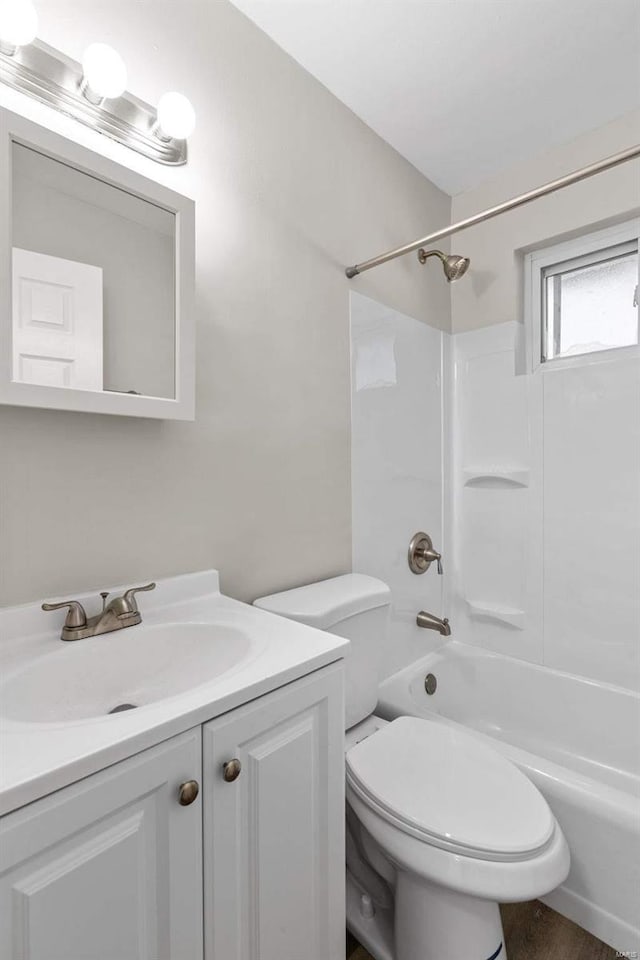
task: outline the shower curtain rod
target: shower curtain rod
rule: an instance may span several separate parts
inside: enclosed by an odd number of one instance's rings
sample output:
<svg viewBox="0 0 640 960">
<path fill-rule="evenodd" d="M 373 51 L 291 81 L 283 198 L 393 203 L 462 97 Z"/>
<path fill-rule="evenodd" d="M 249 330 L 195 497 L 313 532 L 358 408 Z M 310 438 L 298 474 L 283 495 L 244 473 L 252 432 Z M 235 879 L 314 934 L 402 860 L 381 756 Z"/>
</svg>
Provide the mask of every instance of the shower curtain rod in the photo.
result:
<svg viewBox="0 0 640 960">
<path fill-rule="evenodd" d="M 640 144 L 638 144 L 541 186 L 428 235 L 420 239 L 353 266 L 346 268 L 345 273 L 349 279 L 386 262 L 414 251 L 433 242 L 444 238 L 549 194 L 640 156 Z"/>
</svg>

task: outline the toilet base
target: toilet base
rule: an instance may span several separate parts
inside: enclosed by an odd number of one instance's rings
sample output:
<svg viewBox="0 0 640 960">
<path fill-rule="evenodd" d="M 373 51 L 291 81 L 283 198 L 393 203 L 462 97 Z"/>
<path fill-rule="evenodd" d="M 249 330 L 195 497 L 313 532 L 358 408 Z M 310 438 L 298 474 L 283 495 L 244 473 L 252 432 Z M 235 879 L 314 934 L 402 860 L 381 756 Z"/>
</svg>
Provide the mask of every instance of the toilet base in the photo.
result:
<svg viewBox="0 0 640 960">
<path fill-rule="evenodd" d="M 347 869 L 346 882 L 346 909 L 347 927 L 357 940 L 371 955 L 376 960 L 395 960 L 393 941 L 393 910 L 384 908 L 374 905 L 373 915 L 369 915 L 372 911 L 363 909 L 362 896 L 363 891 Z"/>
<path fill-rule="evenodd" d="M 395 911 L 374 906 L 373 913 L 362 900 L 363 891 L 347 870 L 347 927 L 375 960 L 507 960 L 498 903 L 460 894 L 403 873 L 398 874 L 395 895 Z"/>
<path fill-rule="evenodd" d="M 507 960 L 499 908 L 497 903 L 453 891 L 399 870 L 395 893 L 394 960 L 482 960 Z"/>
</svg>

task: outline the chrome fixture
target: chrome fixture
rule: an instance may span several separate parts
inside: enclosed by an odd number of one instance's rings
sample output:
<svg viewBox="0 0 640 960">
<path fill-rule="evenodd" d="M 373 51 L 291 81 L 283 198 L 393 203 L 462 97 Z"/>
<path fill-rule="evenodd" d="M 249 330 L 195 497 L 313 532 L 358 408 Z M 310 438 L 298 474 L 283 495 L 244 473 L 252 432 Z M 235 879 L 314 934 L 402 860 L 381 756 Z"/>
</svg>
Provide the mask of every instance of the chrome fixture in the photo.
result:
<svg viewBox="0 0 640 960">
<path fill-rule="evenodd" d="M 441 260 L 446 277 L 448 282 L 454 282 L 462 277 L 467 271 L 470 265 L 470 259 L 462 256 L 445 254 L 438 250 L 426 250 L 422 248 L 418 251 L 418 260 L 423 265 L 429 257 L 436 256 Z"/>
<path fill-rule="evenodd" d="M 460 231 L 478 224 L 566 187 L 636 158 L 640 156 L 640 143 L 636 145 L 543 185 L 458 222 L 434 232 L 420 239 L 396 248 L 368 260 L 345 269 L 345 275 L 351 279 L 364 272 L 396 258 L 413 252 Z"/>
<path fill-rule="evenodd" d="M 10 0 L 0 8 L 0 81 L 67 115 L 155 161 L 169 165 L 180 165 L 187 162 L 186 139 L 195 127 L 195 112 L 187 97 L 175 92 L 166 93 L 160 99 L 156 108 L 126 92 L 127 72 L 124 62 L 116 50 L 104 43 L 93 43 L 88 46 L 80 64 L 53 48 L 34 38 L 37 27 L 37 16 L 30 0 Z"/>
<path fill-rule="evenodd" d="M 411 571 L 415 574 L 423 574 L 428 570 L 432 562 L 436 561 L 437 567 L 437 571 L 439 575 L 443 575 L 443 570 L 441 554 L 434 549 L 432 541 L 429 535 L 423 532 L 419 532 L 414 535 L 409 544 L 408 557 L 408 564 Z"/>
<path fill-rule="evenodd" d="M 140 624 L 142 619 L 135 597 L 136 592 L 155 590 L 156 583 L 151 583 L 144 586 L 129 589 L 120 597 L 116 597 L 107 605 L 108 592 L 101 592 L 103 605 L 101 613 L 88 619 L 81 602 L 73 600 L 54 603 L 42 603 L 43 611 L 51 611 L 68 607 L 68 612 L 61 633 L 61 640 L 66 641 L 73 641 L 96 636 Z"/>
<path fill-rule="evenodd" d="M 443 636 L 447 637 L 451 635 L 451 631 L 448 618 L 441 619 L 425 611 L 420 611 L 417 616 L 416 621 L 417 626 L 428 629 L 434 630 L 438 632 Z"/>
<path fill-rule="evenodd" d="M 436 676 L 432 673 L 428 673 L 425 678 L 424 685 L 426 693 L 431 696 L 436 692 L 437 686 L 437 680 Z"/>
</svg>

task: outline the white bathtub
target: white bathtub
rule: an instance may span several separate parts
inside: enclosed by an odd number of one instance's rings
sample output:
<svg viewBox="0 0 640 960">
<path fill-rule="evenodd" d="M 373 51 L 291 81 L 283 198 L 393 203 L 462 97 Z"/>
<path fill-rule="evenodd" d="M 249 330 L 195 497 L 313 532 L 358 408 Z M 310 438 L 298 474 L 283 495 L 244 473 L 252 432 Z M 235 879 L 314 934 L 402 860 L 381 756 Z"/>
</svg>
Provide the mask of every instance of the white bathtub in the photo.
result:
<svg viewBox="0 0 640 960">
<path fill-rule="evenodd" d="M 494 654 L 453 641 L 382 683 L 377 713 L 388 719 L 409 714 L 448 724 L 462 724 L 515 762 L 542 791 L 560 824 L 571 848 L 572 867 L 566 883 L 544 898 L 545 902 L 620 951 L 640 951 L 640 697 L 632 692 Z M 437 678 L 437 692 L 428 696 L 423 683 L 428 672 Z"/>
</svg>

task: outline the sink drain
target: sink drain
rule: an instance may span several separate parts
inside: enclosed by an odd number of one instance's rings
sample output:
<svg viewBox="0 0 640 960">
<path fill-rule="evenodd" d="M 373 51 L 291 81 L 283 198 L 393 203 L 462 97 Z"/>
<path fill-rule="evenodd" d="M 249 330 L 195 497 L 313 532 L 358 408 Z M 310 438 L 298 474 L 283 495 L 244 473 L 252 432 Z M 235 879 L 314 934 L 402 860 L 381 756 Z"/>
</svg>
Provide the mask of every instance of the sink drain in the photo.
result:
<svg viewBox="0 0 640 960">
<path fill-rule="evenodd" d="M 108 711 L 108 715 L 114 714 L 125 711 L 135 709 L 137 708 L 137 705 L 129 703 L 124 703 L 116 706 Z"/>
</svg>

